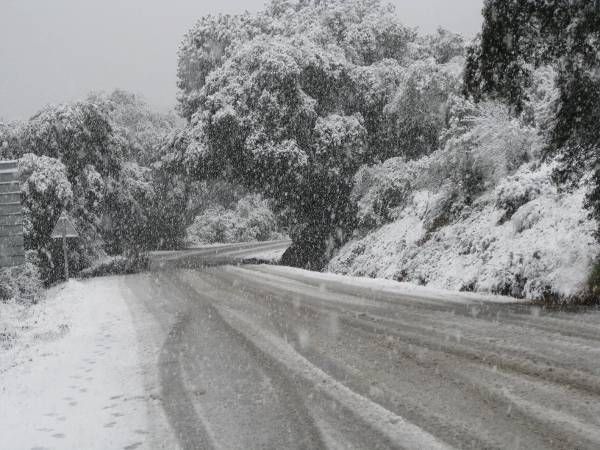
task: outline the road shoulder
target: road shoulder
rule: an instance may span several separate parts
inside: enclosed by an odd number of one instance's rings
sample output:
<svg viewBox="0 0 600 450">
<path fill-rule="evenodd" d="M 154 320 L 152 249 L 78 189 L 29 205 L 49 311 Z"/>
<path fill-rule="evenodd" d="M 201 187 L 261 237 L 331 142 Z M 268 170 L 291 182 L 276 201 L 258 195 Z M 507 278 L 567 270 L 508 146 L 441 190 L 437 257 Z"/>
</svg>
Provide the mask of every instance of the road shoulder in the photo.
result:
<svg viewBox="0 0 600 450">
<path fill-rule="evenodd" d="M 46 299 L 21 316 L 21 332 L 12 348 L 5 350 L 0 358 L 0 431 L 5 448 L 18 449 L 45 448 L 126 448 L 131 449 L 143 446 L 149 434 L 147 404 L 150 400 L 145 392 L 136 336 L 130 313 L 116 277 L 80 281 L 73 281 L 50 290 Z"/>
</svg>

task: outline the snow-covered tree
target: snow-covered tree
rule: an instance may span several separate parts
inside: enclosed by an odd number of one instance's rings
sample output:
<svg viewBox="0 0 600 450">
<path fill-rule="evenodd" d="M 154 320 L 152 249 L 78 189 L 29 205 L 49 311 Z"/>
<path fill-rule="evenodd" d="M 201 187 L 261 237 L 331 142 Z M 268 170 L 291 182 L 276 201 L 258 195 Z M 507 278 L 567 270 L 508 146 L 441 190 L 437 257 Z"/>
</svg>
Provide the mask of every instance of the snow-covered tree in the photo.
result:
<svg viewBox="0 0 600 450">
<path fill-rule="evenodd" d="M 201 179 L 225 178 L 235 180 L 273 200 L 276 210 L 287 220 L 294 243 L 284 257 L 284 263 L 321 268 L 334 248 L 346 240 L 356 224 L 356 206 L 350 198 L 355 173 L 362 164 L 401 155 L 416 156 L 434 151 L 444 118 L 444 108 L 449 96 L 457 91 L 459 74 L 438 67 L 434 59 L 419 65 L 414 59 L 417 33 L 402 25 L 391 7 L 377 0 L 329 1 L 274 1 L 262 12 L 255 15 L 206 17 L 183 40 L 179 63 L 180 112 L 191 121 L 189 129 L 180 135 L 173 148 L 174 159 L 183 171 Z M 457 38 L 440 33 L 434 54 L 425 54 L 424 58 L 435 57 L 446 63 L 460 52 Z"/>
<path fill-rule="evenodd" d="M 173 113 L 160 113 L 155 111 L 139 96 L 129 92 L 117 89 L 107 94 L 102 92 L 92 93 L 87 97 L 87 101 L 101 108 L 110 121 L 113 132 L 124 140 L 126 153 L 124 157 L 127 161 L 135 162 L 144 166 L 149 166 L 160 158 L 160 150 L 167 135 L 178 126 L 181 120 Z"/>
<path fill-rule="evenodd" d="M 39 155 L 60 159 L 65 166 L 70 181 L 74 182 L 77 176 L 83 172 L 86 166 L 91 165 L 104 177 L 118 172 L 125 153 L 124 142 L 113 133 L 109 118 L 97 105 L 87 102 L 77 102 L 70 104 L 46 107 L 31 118 L 25 125 L 22 132 L 20 145 L 29 152 Z"/>
<path fill-rule="evenodd" d="M 42 277 L 45 281 L 50 281 L 62 276 L 63 264 L 62 243 L 56 244 L 50 237 L 55 224 L 63 210 L 71 207 L 73 200 L 72 186 L 66 175 L 66 167 L 57 159 L 45 156 L 39 156 L 29 153 L 20 158 L 18 170 L 23 202 L 24 234 L 25 248 L 36 252 Z M 76 266 L 81 253 L 77 252 L 72 262 Z"/>
<path fill-rule="evenodd" d="M 365 158 L 365 132 L 361 115 L 345 115 L 339 106 L 346 81 L 347 68 L 344 58 L 330 51 L 325 51 L 302 39 L 272 39 L 257 39 L 239 48 L 223 66 L 211 73 L 202 92 L 201 105 L 193 124 L 205 146 L 203 157 L 221 162 L 223 172 L 243 181 L 250 189 L 257 189 L 275 200 L 276 209 L 285 210 L 292 223 L 292 237 L 296 244 L 288 254 L 292 262 L 301 265 L 323 265 L 328 240 L 341 236 L 351 228 L 352 214 L 348 196 L 353 173 Z"/>
<path fill-rule="evenodd" d="M 13 156 L 31 152 L 21 159 L 21 176 L 28 223 L 26 238 L 28 248 L 39 252 L 43 278 L 49 283 L 62 276 L 62 260 L 55 257 L 53 252 L 61 252 L 60 245 L 49 241 L 49 235 L 59 215 L 64 209 L 70 214 L 81 237 L 70 242 L 73 259 L 73 272 L 82 269 L 107 252 L 123 252 L 133 255 L 146 249 L 181 245 L 185 236 L 185 228 L 192 218 L 182 213 L 187 207 L 186 189 L 176 189 L 181 181 L 167 173 L 158 162 L 151 168 L 141 166 L 132 160 L 139 159 L 145 163 L 158 161 L 166 134 L 174 125 L 175 121 L 150 111 L 147 106 L 133 95 L 117 90 L 109 96 L 94 94 L 88 100 L 65 105 L 47 107 L 21 125 L 3 129 L 3 140 Z M 68 186 L 68 200 L 56 194 L 53 184 Z"/>
<path fill-rule="evenodd" d="M 561 155 L 562 163 L 555 173 L 559 181 L 570 181 L 579 179 L 583 170 L 591 170 L 597 168 L 600 157 L 600 133 L 597 128 L 600 118 L 600 11 L 597 1 L 583 0 L 548 2 L 540 0 L 533 1 L 517 0 L 488 0 L 484 7 L 484 23 L 480 39 L 470 47 L 465 77 L 466 92 L 478 99 L 485 95 L 497 96 L 508 100 L 518 113 L 530 102 L 531 85 L 536 82 L 532 71 L 537 67 L 551 65 L 557 72 L 556 82 L 560 93 L 554 103 L 556 112 L 551 129 L 548 153 Z M 594 216 L 600 219 L 600 170 L 594 178 L 594 185 L 587 202 Z"/>
</svg>

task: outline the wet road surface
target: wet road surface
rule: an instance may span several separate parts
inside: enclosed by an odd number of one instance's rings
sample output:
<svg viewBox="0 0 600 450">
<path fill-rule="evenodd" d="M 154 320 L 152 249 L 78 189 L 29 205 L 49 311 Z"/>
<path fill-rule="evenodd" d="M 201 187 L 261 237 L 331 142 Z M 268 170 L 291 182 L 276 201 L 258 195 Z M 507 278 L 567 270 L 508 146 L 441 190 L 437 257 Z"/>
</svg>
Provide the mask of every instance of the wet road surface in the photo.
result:
<svg viewBox="0 0 600 450">
<path fill-rule="evenodd" d="M 160 385 L 160 403 L 174 439 L 181 448 L 276 448 L 415 448 L 554 448 L 567 449 L 600 448 L 600 313 L 594 310 L 575 312 L 546 311 L 528 305 L 483 301 L 457 294 L 456 298 L 438 299 L 342 279 L 266 265 L 230 265 L 255 250 L 251 244 L 156 255 L 151 273 L 115 278 L 127 301 L 141 343 L 156 364 L 148 366 L 148 373 L 155 371 Z M 161 446 L 161 437 L 155 436 L 154 445 Z M 282 243 L 268 243 L 271 249 Z"/>
</svg>

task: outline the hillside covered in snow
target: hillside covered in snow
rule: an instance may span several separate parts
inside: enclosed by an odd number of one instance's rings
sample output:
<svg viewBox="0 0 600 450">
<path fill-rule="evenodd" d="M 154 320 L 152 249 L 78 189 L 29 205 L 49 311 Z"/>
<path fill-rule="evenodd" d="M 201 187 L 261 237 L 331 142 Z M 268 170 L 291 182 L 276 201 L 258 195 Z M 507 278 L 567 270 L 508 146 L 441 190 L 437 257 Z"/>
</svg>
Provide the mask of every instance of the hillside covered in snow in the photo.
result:
<svg viewBox="0 0 600 450">
<path fill-rule="evenodd" d="M 487 192 L 440 225 L 433 211 L 444 199 L 444 194 L 425 190 L 414 193 L 407 206 L 397 213 L 393 221 L 374 230 L 344 246 L 328 266 L 328 270 L 336 273 L 392 279 L 460 291 L 479 291 L 540 300 L 566 300 L 581 294 L 587 287 L 588 278 L 600 249 L 592 234 L 596 225 L 588 217 L 583 205 L 585 187 L 580 187 L 571 192 L 559 193 L 550 181 L 548 165 L 526 164 L 515 174 L 503 180 L 498 187 Z"/>
<path fill-rule="evenodd" d="M 382 163 L 363 167 L 356 176 L 353 194 L 359 209 L 359 227 L 353 239 L 338 251 L 327 267 L 328 272 L 392 279 L 460 291 L 479 291 L 547 301 L 568 301 L 583 295 L 600 249 L 594 235 L 597 225 L 585 207 L 585 199 L 591 184 L 591 171 L 583 169 L 580 179 L 560 184 L 554 181 L 561 162 L 547 157 L 544 153 L 558 93 L 553 81 L 556 77 L 552 68 L 544 67 L 536 71 L 528 95 L 530 100 L 521 114 L 516 116 L 502 102 L 490 101 L 476 104 L 463 98 L 451 97 L 444 105 L 447 109 L 446 127 L 441 133 L 441 145 L 437 151 L 417 159 L 392 158 Z"/>
</svg>

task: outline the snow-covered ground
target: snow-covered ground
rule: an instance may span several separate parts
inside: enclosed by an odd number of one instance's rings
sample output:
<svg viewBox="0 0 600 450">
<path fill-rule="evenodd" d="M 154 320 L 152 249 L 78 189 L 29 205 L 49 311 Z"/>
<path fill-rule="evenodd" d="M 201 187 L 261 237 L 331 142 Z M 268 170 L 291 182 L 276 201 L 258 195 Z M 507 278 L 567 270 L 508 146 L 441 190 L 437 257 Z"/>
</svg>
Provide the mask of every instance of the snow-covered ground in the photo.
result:
<svg viewBox="0 0 600 450">
<path fill-rule="evenodd" d="M 355 276 L 342 275 L 331 273 L 308 272 L 302 269 L 284 266 L 271 266 L 263 270 L 273 273 L 304 281 L 311 279 L 321 280 L 325 283 L 337 283 L 352 287 L 368 289 L 375 292 L 402 296 L 404 301 L 408 298 L 413 298 L 433 300 L 444 302 L 466 304 L 478 304 L 483 302 L 507 304 L 512 303 L 523 303 L 523 301 L 512 297 L 482 293 L 464 292 L 458 293 L 454 291 L 432 287 L 420 286 L 413 283 L 402 282 L 381 278 L 371 278 Z M 261 266 L 257 266 L 255 270 L 261 270 Z"/>
<path fill-rule="evenodd" d="M 576 191 L 559 193 L 550 181 L 551 169 L 546 165 L 531 171 L 526 165 L 515 175 L 504 180 L 494 191 L 488 192 L 475 201 L 472 207 L 461 212 L 460 216 L 435 230 L 428 230 L 424 218 L 435 194 L 423 191 L 415 194 L 413 204 L 402 211 L 396 220 L 346 245 L 330 263 L 329 271 L 342 274 L 393 279 L 437 288 L 497 293 L 540 300 L 549 294 L 568 299 L 585 289 L 588 277 L 600 249 L 592 234 L 597 225 L 588 218 L 583 205 L 585 193 L 585 182 Z M 506 214 L 509 208 L 516 209 L 512 213 Z"/>
<path fill-rule="evenodd" d="M 47 299 L 29 308 L 0 304 L 0 327 L 14 337 L 0 350 L 0 447 L 13 450 L 39 448 L 81 449 L 134 448 L 144 446 L 148 432 L 147 396 L 141 371 L 136 337 L 129 311 L 114 279 L 105 278 L 83 282 L 73 281 L 53 288 L 48 292 Z"/>
</svg>

